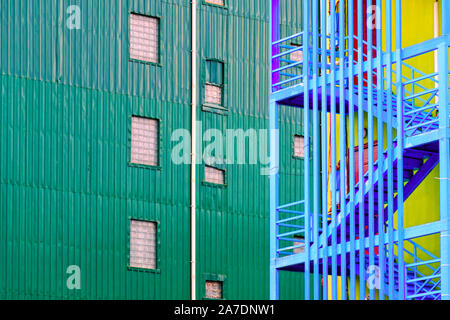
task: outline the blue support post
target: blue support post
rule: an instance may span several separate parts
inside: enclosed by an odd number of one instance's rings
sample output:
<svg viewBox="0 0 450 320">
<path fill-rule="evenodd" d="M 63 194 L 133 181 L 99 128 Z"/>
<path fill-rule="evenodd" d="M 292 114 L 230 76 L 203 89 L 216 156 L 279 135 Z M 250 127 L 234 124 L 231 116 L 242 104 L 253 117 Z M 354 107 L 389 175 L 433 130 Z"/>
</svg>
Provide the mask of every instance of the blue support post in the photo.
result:
<svg viewBox="0 0 450 320">
<path fill-rule="evenodd" d="M 330 64 L 331 72 L 331 126 L 331 176 L 330 180 L 332 213 L 332 285 L 332 299 L 337 301 L 337 226 L 336 189 L 336 114 L 336 50 L 335 46 L 336 42 L 336 33 L 335 24 L 336 26 L 335 15 L 336 9 L 334 0 L 330 1 L 331 7 L 331 24 L 330 28 L 331 38 L 330 48 L 331 54 Z"/>
<path fill-rule="evenodd" d="M 270 300 L 279 300 L 279 272 L 276 268 L 276 263 L 278 247 L 277 236 L 278 232 L 278 228 L 276 224 L 278 218 L 277 209 L 279 201 L 278 193 L 279 191 L 278 187 L 279 175 L 279 146 L 278 139 L 279 141 L 278 128 L 278 104 L 271 100 L 269 109 L 270 117 L 269 123 L 270 133 Z"/>
<path fill-rule="evenodd" d="M 321 133 L 322 137 L 322 147 L 321 151 L 322 163 L 322 234 L 328 235 L 328 179 L 328 152 L 327 129 L 327 114 L 328 116 L 327 107 L 326 83 L 327 67 L 327 57 L 326 53 L 327 45 L 327 41 L 326 37 L 327 31 L 327 21 L 326 0 L 321 0 L 321 60 L 322 58 L 321 65 L 322 65 L 321 72 L 322 80 L 321 84 L 322 88 L 321 117 L 321 123 L 322 129 Z M 322 266 L 323 286 L 323 299 L 328 301 L 328 257 L 324 257 Z M 328 240 L 326 236 L 320 245 L 323 245 L 323 250 L 326 254 L 328 251 Z"/>
<path fill-rule="evenodd" d="M 351 18 L 348 20 L 349 26 L 349 94 L 349 164 L 349 184 L 350 200 L 349 204 L 350 208 L 350 300 L 356 300 L 356 250 L 355 248 L 356 236 L 355 223 L 356 225 L 355 210 L 355 152 L 354 154 L 355 146 L 355 132 L 354 95 L 354 42 L 353 38 L 354 34 L 354 24 Z M 352 0 L 348 2 L 348 17 L 353 17 L 354 13 L 354 1 Z"/>
<path fill-rule="evenodd" d="M 359 264 L 360 286 L 359 285 L 360 294 L 360 300 L 365 300 L 365 248 L 364 244 L 365 232 L 365 221 L 364 217 L 365 213 L 364 193 L 365 195 L 364 180 L 364 119 L 363 96 L 363 81 L 364 77 L 363 70 L 363 51 L 364 47 L 363 40 L 363 27 L 366 21 L 363 14 L 364 10 L 362 0 L 358 0 L 357 12 L 358 22 L 358 36 L 357 34 L 358 42 L 358 172 L 359 176 L 358 180 L 359 186 L 359 191 L 361 195 L 359 203 Z"/>
<path fill-rule="evenodd" d="M 279 300 L 279 278 L 278 271 L 276 268 L 276 262 L 278 247 L 276 236 L 278 232 L 276 223 L 277 219 L 278 195 L 279 190 L 278 188 L 279 154 L 278 113 L 278 104 L 270 98 L 269 107 L 269 118 L 270 140 L 270 300 Z M 270 17 L 271 30 L 270 43 L 276 42 L 279 38 L 279 0 L 272 0 L 270 7 L 271 19 Z M 278 67 L 278 63 L 275 63 L 271 57 L 270 80 L 270 94 L 272 94 L 272 84 L 279 82 L 278 76 L 272 74 L 272 71 Z M 270 51 L 270 56 L 276 55 L 279 52 L 277 46 L 271 46 Z"/>
<path fill-rule="evenodd" d="M 442 34 L 445 35 L 450 35 L 450 0 L 441 0 L 440 3 L 441 1 L 442 23 Z"/>
<path fill-rule="evenodd" d="M 318 3 L 317 1 L 313 1 L 312 15 L 313 41 L 312 40 L 313 48 L 312 52 L 313 66 L 312 74 L 313 78 L 313 155 L 313 187 L 314 185 L 313 194 L 313 215 L 314 219 L 313 224 L 313 240 L 315 244 L 319 244 L 319 197 L 320 191 L 319 178 L 320 172 L 319 167 L 320 163 L 319 152 L 320 139 L 319 122 L 318 97 L 318 20 L 319 16 Z M 314 300 L 319 300 L 320 289 L 319 260 L 319 250 L 317 249 L 314 256 Z"/>
<path fill-rule="evenodd" d="M 373 52 L 372 48 L 373 44 L 373 30 L 368 27 L 367 34 L 368 34 L 367 45 L 367 52 L 369 68 L 368 77 L 368 121 L 368 146 L 369 182 L 370 186 L 369 195 L 369 206 L 368 210 L 369 216 L 368 230 L 369 236 L 369 266 L 375 266 L 374 247 L 374 221 L 375 223 L 374 214 L 374 142 L 373 113 L 374 102 L 373 99 L 373 60 L 372 62 Z M 369 292 L 370 301 L 375 299 L 375 291 L 372 287 Z M 369 10 L 372 6 L 372 0 L 367 0 L 367 6 Z M 368 9 L 366 19 L 370 22 L 371 14 Z"/>
<path fill-rule="evenodd" d="M 440 154 L 440 218 L 443 225 L 441 233 L 441 292 L 442 300 L 450 300 L 450 206 L 449 202 L 450 196 L 450 143 L 449 92 L 449 82 L 448 78 L 449 62 L 449 58 L 448 51 L 450 43 L 443 42 L 439 47 L 439 120 L 440 138 L 439 142 Z M 445 1 L 448 7 L 450 1 Z"/>
<path fill-rule="evenodd" d="M 384 196 L 384 186 L 383 171 L 380 169 L 385 167 L 383 151 L 384 151 L 384 132 L 383 111 L 383 104 L 382 99 L 384 99 L 383 91 L 384 87 L 384 70 L 382 56 L 383 58 L 382 45 L 382 29 L 377 27 L 377 105 L 377 125 L 378 147 L 378 201 L 379 205 L 378 208 L 378 229 L 379 239 L 385 239 L 385 234 L 384 230 L 385 226 L 384 215 L 384 205 L 385 201 Z M 385 292 L 384 280 L 386 271 L 385 265 L 386 261 L 384 240 L 379 242 L 379 275 L 381 280 L 379 290 L 379 298 L 384 300 Z M 376 0 L 378 13 L 382 13 L 382 0 Z M 382 19 L 382 14 L 377 14 L 376 19 Z M 382 26 L 382 21 L 376 21 L 378 26 Z"/>
<path fill-rule="evenodd" d="M 309 55 L 310 50 L 309 39 L 309 13 L 310 9 L 308 0 L 304 2 L 303 15 L 304 16 L 303 23 L 303 32 L 304 40 L 303 38 L 304 54 L 303 58 L 304 60 L 303 68 L 304 90 L 304 138 L 304 153 L 305 157 L 304 166 L 304 178 L 305 214 L 305 253 L 306 257 L 305 262 L 305 300 L 311 300 L 310 265 L 310 246 L 311 241 L 310 232 L 311 228 L 310 223 L 311 216 L 310 205 L 310 137 L 309 133 L 310 125 L 309 113 L 310 115 L 309 104 L 309 84 L 310 80 L 309 69 Z"/>
<path fill-rule="evenodd" d="M 347 243 L 346 238 L 346 191 L 346 144 L 346 136 L 345 132 L 346 116 L 345 91 L 344 80 L 344 69 L 345 65 L 344 61 L 345 57 L 344 55 L 345 49 L 345 28 L 344 1 L 339 1 L 339 8 L 339 74 L 340 104 L 340 138 L 339 140 L 340 146 L 340 203 L 341 245 L 341 259 L 340 263 L 341 267 L 341 300 L 347 300 L 347 287 L 346 283 L 347 265 L 346 252 L 345 248 Z"/>
<path fill-rule="evenodd" d="M 389 274 L 388 289 L 389 297 L 392 301 L 394 298 L 394 229 L 394 215 L 393 208 L 394 204 L 393 197 L 394 193 L 393 172 L 393 131 L 392 120 L 393 116 L 392 107 L 392 91 L 393 87 L 392 66 L 392 6 L 391 1 L 386 1 L 386 34 L 387 68 L 386 72 L 387 74 L 386 79 L 387 101 L 387 149 L 388 179 L 388 234 L 388 266 Z"/>
<path fill-rule="evenodd" d="M 404 200 L 403 195 L 404 186 L 403 173 L 403 141 L 404 137 L 403 124 L 403 85 L 402 62 L 402 29 L 401 25 L 402 21 L 401 14 L 401 0 L 396 0 L 395 4 L 396 6 L 396 74 L 397 86 L 397 149 L 397 190 L 397 212 L 398 246 L 399 282 L 399 293 L 398 298 L 401 300 L 405 300 L 405 272 L 404 249 L 404 223 L 403 204 Z"/>
</svg>

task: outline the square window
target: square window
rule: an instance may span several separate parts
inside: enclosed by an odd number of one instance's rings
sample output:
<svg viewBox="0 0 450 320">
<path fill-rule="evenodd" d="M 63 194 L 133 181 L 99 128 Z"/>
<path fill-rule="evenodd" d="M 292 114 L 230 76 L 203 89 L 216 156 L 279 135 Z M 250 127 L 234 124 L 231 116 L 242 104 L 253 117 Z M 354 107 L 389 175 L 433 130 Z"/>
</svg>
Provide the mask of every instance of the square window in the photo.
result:
<svg viewBox="0 0 450 320">
<path fill-rule="evenodd" d="M 304 158 L 304 152 L 305 144 L 304 137 L 299 135 L 295 135 L 294 138 L 294 155 L 295 157 Z"/>
<path fill-rule="evenodd" d="M 159 150 L 159 121 L 154 119 L 132 116 L 131 141 L 131 163 L 152 166 L 158 166 Z"/>
<path fill-rule="evenodd" d="M 222 105 L 222 87 L 216 86 L 217 85 L 206 84 L 205 87 L 205 103 L 217 105 Z"/>
<path fill-rule="evenodd" d="M 225 171 L 209 166 L 205 166 L 205 180 L 206 182 L 220 185 L 224 185 L 225 183 Z"/>
<path fill-rule="evenodd" d="M 222 299 L 223 297 L 223 282 L 221 281 L 206 281 L 205 287 L 206 291 L 206 298 L 209 299 Z"/>
<path fill-rule="evenodd" d="M 206 4 L 207 3 L 218 5 L 223 6 L 225 5 L 224 0 L 205 0 Z"/>
<path fill-rule="evenodd" d="M 299 240 L 293 243 L 294 246 L 303 245 L 300 247 L 294 248 L 294 254 L 303 253 L 305 252 L 305 241 L 303 236 L 294 236 L 294 240 L 295 239 Z"/>
<path fill-rule="evenodd" d="M 156 223 L 154 222 L 141 221 L 135 220 L 131 220 L 130 229 L 130 266 L 132 267 L 146 269 L 156 269 Z"/>
<path fill-rule="evenodd" d="M 130 28 L 130 58 L 147 62 L 155 63 L 159 63 L 159 19 L 157 18 L 145 16 L 137 14 L 130 14 L 130 22 L 129 20 Z"/>
</svg>

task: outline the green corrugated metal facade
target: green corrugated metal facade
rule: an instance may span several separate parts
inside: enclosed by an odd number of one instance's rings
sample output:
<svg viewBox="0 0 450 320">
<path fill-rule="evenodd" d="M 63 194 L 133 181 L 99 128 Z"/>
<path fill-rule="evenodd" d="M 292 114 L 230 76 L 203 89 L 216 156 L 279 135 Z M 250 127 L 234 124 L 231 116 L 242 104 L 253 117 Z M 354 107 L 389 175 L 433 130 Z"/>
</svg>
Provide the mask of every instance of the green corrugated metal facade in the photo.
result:
<svg viewBox="0 0 450 320">
<path fill-rule="evenodd" d="M 191 9 L 189 0 L 0 0 L 0 243 L 0 298 L 89 299 L 190 299 L 190 165 L 173 165 L 170 151 L 178 143 L 170 141 L 172 132 L 180 128 L 191 129 Z M 224 299 L 267 299 L 269 295 L 268 277 L 269 265 L 269 207 L 268 177 L 260 174 L 263 165 L 226 165 L 226 187 L 220 188 L 202 184 L 204 164 L 197 166 L 197 277 L 198 299 L 205 296 L 205 279 L 224 279 Z M 206 59 L 219 59 L 225 64 L 224 97 L 225 114 L 205 111 L 199 103 L 198 118 L 204 129 L 266 129 L 268 125 L 269 9 L 265 0 L 227 0 L 225 9 L 200 2 L 198 11 L 199 23 L 199 96 L 204 97 L 202 85 Z M 285 202 L 303 199 L 303 162 L 293 157 L 293 134 L 302 134 L 301 110 L 288 110 L 281 113 L 281 139 L 288 147 L 282 146 L 280 180 Z M 160 66 L 129 61 L 129 12 L 160 17 Z M 160 169 L 129 166 L 131 115 L 160 119 Z M 158 221 L 158 272 L 144 272 L 129 270 L 129 218 Z M 299 274 L 282 274 L 281 298 L 301 298 L 303 279 Z M 292 12 L 290 20 L 283 21 L 282 31 L 291 34 L 301 29 L 299 1 L 284 1 L 284 10 Z M 71 4 L 81 7 L 81 30 L 70 30 L 66 27 L 67 9 Z M 66 284 L 70 264 L 81 268 L 81 290 L 69 290 Z"/>
</svg>

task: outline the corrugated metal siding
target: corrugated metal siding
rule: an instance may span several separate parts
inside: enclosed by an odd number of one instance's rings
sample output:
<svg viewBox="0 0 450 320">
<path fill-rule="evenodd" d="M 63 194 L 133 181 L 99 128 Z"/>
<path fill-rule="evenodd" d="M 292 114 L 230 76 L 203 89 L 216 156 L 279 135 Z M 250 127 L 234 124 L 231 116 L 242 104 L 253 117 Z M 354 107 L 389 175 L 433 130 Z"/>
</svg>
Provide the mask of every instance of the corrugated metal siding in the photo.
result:
<svg viewBox="0 0 450 320">
<path fill-rule="evenodd" d="M 2 239 L 1 243 L 0 284 L 2 298 L 168 298 L 188 298 L 189 286 L 189 204 L 189 193 L 178 186 L 189 186 L 189 167 L 171 165 L 170 155 L 166 151 L 162 157 L 162 170 L 150 170 L 128 166 L 130 145 L 131 114 L 161 118 L 161 134 L 166 148 L 170 148 L 170 133 L 177 128 L 189 126 L 189 112 L 185 106 L 171 103 L 155 102 L 122 95 L 113 95 L 103 92 L 12 77 L 1 76 L 0 118 L 2 125 L 0 182 L 2 199 L 1 203 Z M 129 218 L 160 222 L 159 239 L 160 244 L 159 268 L 165 272 L 153 273 L 128 271 L 129 237 Z M 64 286 L 67 278 L 66 269 L 69 265 L 78 265 L 81 269 L 82 291 L 70 291 Z"/>
<path fill-rule="evenodd" d="M 0 234 L 0 298 L 107 298 L 189 299 L 189 192 L 190 166 L 174 165 L 170 159 L 170 152 L 177 142 L 171 142 L 171 133 L 178 128 L 190 129 L 190 0 L 146 1 L 142 0 L 78 1 L 82 11 L 81 30 L 67 30 L 65 8 L 74 3 L 67 0 L 1 0 L 0 5 L 0 74 L 0 153 L 0 216 L 3 230 Z M 226 165 L 226 187 L 214 187 L 198 183 L 198 287 L 201 297 L 205 296 L 205 281 L 214 275 L 224 278 L 223 293 L 225 299 L 264 299 L 269 297 L 268 177 L 260 174 L 265 165 Z M 226 8 L 202 4 L 199 9 L 199 19 L 201 82 L 205 81 L 205 60 L 211 58 L 225 62 L 223 103 L 228 110 L 227 116 L 206 112 L 198 112 L 203 128 L 234 129 L 266 129 L 268 101 L 268 5 L 266 0 L 228 0 Z M 160 66 L 129 61 L 128 16 L 130 12 L 160 17 L 161 29 Z M 129 271 L 130 219 L 158 221 L 158 272 Z M 130 165 L 131 135 L 131 119 L 133 115 L 160 120 L 159 170 Z M 281 186 L 287 198 L 280 201 L 298 200 L 303 190 L 303 162 L 293 158 L 293 148 L 282 148 Z M 281 140 L 291 146 L 294 134 L 301 134 L 301 110 L 281 111 Z M 298 298 L 302 296 L 303 275 L 288 273 L 281 275 L 281 298 Z M 81 290 L 70 291 L 65 287 L 68 265 L 79 265 L 81 269 Z M 288 32 L 298 29 L 297 13 L 292 15 L 281 27 Z M 300 12 L 295 0 L 289 0 L 289 10 Z M 203 166 L 199 165 L 197 181 L 203 180 Z M 199 85 L 199 96 L 204 97 L 204 86 Z"/>
<path fill-rule="evenodd" d="M 149 1 L 141 0 L 120 0 L 100 1 L 80 0 L 75 3 L 70 0 L 47 0 L 11 1 L 1 0 L 1 33 L 8 36 L 2 36 L 0 59 L 2 74 L 14 74 L 38 80 L 45 80 L 83 87 L 103 90 L 181 103 L 190 101 L 190 2 L 186 0 Z M 130 12 L 151 16 L 161 17 L 161 46 L 160 50 L 161 60 L 161 67 L 137 62 L 129 63 L 129 16 Z M 81 10 L 81 30 L 71 30 L 66 27 L 67 14 L 65 9 L 74 4 L 79 5 Z"/>
</svg>

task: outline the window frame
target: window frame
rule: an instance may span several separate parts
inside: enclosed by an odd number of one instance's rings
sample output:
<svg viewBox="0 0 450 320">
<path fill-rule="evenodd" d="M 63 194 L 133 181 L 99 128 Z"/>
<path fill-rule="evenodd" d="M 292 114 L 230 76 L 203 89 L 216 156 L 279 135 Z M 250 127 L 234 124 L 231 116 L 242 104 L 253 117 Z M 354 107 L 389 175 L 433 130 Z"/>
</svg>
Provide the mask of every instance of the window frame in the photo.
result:
<svg viewBox="0 0 450 320">
<path fill-rule="evenodd" d="M 292 151 L 292 158 L 295 160 L 304 160 L 307 158 L 305 157 L 300 157 L 295 154 L 295 137 L 298 136 L 303 137 L 306 143 L 305 136 L 302 132 L 302 134 L 298 133 L 294 133 L 291 141 Z M 309 140 L 309 146 L 310 155 L 309 160 L 312 160 L 312 138 L 310 135 Z"/>
<path fill-rule="evenodd" d="M 163 49 L 162 44 L 163 43 L 162 38 L 162 18 L 161 16 L 142 13 L 135 11 L 129 11 L 128 14 L 127 29 L 128 27 L 128 56 L 129 62 L 132 62 L 147 65 L 151 65 L 159 67 L 162 67 L 162 53 Z M 158 20 L 158 62 L 154 62 L 131 58 L 131 30 L 130 25 L 131 15 L 137 15 L 149 18 L 154 18 Z"/>
<path fill-rule="evenodd" d="M 127 255 L 126 259 L 127 263 L 127 270 L 132 271 L 148 273 L 161 273 L 160 266 L 160 249 L 161 245 L 160 238 L 161 240 L 160 220 L 153 220 L 140 218 L 136 218 L 132 216 L 128 216 L 127 227 L 128 225 L 127 236 Z M 131 266 L 131 221 L 138 221 L 143 222 L 154 223 L 156 228 L 155 234 L 156 238 L 156 242 L 155 247 L 156 253 L 155 261 L 156 267 L 155 269 L 151 269 L 136 267 Z"/>
<path fill-rule="evenodd" d="M 227 186 L 227 171 L 224 165 L 210 164 L 203 164 L 202 181 L 202 185 L 211 187 L 220 188 L 226 188 Z M 224 184 L 219 184 L 207 181 L 206 180 L 206 167 L 210 167 L 221 171 L 224 173 Z"/>
<path fill-rule="evenodd" d="M 132 113 L 128 118 L 128 122 L 127 127 L 128 125 L 128 166 L 131 167 L 144 169 L 148 169 L 160 171 L 162 170 L 162 159 L 163 161 L 162 155 L 163 145 L 162 124 L 162 120 L 159 118 L 150 116 L 146 116 L 140 115 L 136 113 Z M 132 145 L 132 123 L 133 117 L 135 117 L 158 121 L 158 149 L 157 147 L 158 155 L 157 157 L 158 161 L 158 165 L 151 165 L 135 163 L 131 161 Z"/>
<path fill-rule="evenodd" d="M 228 0 L 223 0 L 224 4 L 222 5 L 212 3 L 205 1 L 207 0 L 202 0 L 202 4 L 208 6 L 217 7 L 215 8 L 220 8 L 228 10 Z"/>
<path fill-rule="evenodd" d="M 201 97 L 202 111 L 210 112 L 215 113 L 222 115 L 228 115 L 228 106 L 227 108 L 228 101 L 228 97 L 227 93 L 228 85 L 227 79 L 228 79 L 227 67 L 227 63 L 225 61 L 218 58 L 203 58 L 202 61 L 201 89 Z M 206 77 L 207 71 L 207 62 L 217 62 L 222 64 L 223 68 L 223 84 L 218 84 L 212 83 L 207 81 Z M 220 105 L 218 105 L 206 102 L 206 85 L 210 85 L 222 88 L 222 101 Z"/>
<path fill-rule="evenodd" d="M 227 294 L 228 296 L 227 276 L 222 274 L 209 274 L 207 273 L 203 275 L 202 284 L 203 282 L 202 291 L 202 300 L 218 301 L 222 301 L 226 300 Z M 206 283 L 207 281 L 214 282 L 221 282 L 222 284 L 222 297 L 221 299 L 217 299 L 211 298 L 206 297 Z"/>
<path fill-rule="evenodd" d="M 300 156 L 296 155 L 296 138 L 298 137 L 303 138 L 304 145 L 306 141 L 304 135 L 296 134 L 294 134 L 293 137 L 293 157 L 296 159 L 301 159 L 301 160 L 305 159 L 305 156 Z"/>
</svg>

